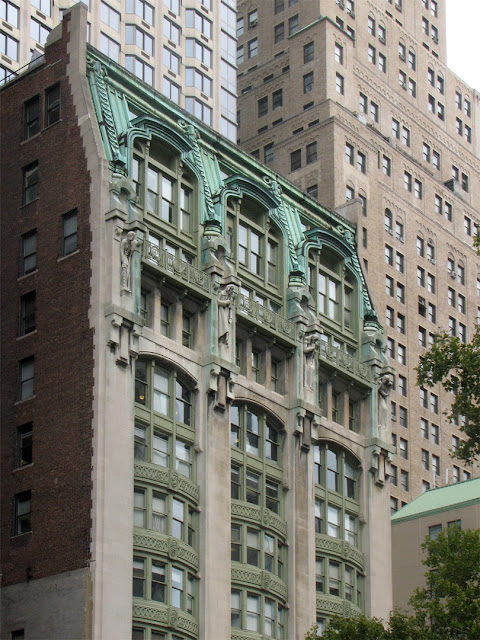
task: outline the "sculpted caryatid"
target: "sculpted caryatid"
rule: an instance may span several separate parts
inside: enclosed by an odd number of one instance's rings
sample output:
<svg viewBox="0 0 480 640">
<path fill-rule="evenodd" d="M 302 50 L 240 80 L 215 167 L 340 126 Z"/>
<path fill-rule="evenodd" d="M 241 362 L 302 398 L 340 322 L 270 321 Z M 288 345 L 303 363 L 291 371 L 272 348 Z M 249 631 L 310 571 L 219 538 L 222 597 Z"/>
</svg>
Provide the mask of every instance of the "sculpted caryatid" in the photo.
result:
<svg viewBox="0 0 480 640">
<path fill-rule="evenodd" d="M 383 374 L 380 378 L 378 384 L 378 422 L 379 428 L 387 429 L 388 424 L 388 420 L 390 408 L 389 403 L 389 398 L 393 383 L 392 376 L 389 374 Z"/>
<path fill-rule="evenodd" d="M 315 358 L 316 353 L 318 352 L 319 344 L 319 339 L 317 335 L 312 334 L 305 337 L 304 342 L 304 385 L 309 389 L 313 390 L 314 386 Z"/>
<path fill-rule="evenodd" d="M 235 290 L 235 285 L 229 285 L 221 290 L 218 295 L 218 342 L 229 346 L 229 341 L 230 328 L 232 317 L 232 312 Z"/>
<path fill-rule="evenodd" d="M 121 285 L 122 291 L 130 291 L 130 261 L 134 251 L 138 243 L 135 232 L 131 230 L 121 242 Z"/>
</svg>

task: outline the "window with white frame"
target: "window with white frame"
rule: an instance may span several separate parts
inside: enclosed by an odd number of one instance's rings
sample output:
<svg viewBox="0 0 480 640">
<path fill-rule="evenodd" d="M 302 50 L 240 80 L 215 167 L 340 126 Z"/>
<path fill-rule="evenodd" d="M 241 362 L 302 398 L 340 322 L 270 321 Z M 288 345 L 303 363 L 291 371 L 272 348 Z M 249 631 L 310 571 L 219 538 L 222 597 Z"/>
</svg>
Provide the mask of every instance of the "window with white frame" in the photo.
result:
<svg viewBox="0 0 480 640">
<path fill-rule="evenodd" d="M 200 42 L 193 38 L 186 38 L 186 45 L 185 49 L 187 57 L 192 57 L 204 64 L 208 67 L 212 67 L 212 50 Z"/>
<path fill-rule="evenodd" d="M 148 25 L 153 26 L 154 22 L 154 6 L 153 6 L 144 0 L 126 0 L 125 6 L 125 10 L 127 14 L 134 14 L 146 22 Z"/>
<path fill-rule="evenodd" d="M 114 30 L 118 32 L 120 31 L 120 24 L 121 18 L 120 13 L 104 2 L 100 2 L 100 18 L 103 23 L 109 26 Z"/>
<path fill-rule="evenodd" d="M 125 40 L 126 44 L 130 44 L 135 45 L 142 49 L 145 53 L 149 55 L 153 55 L 154 51 L 154 39 L 146 32 L 135 25 L 126 24 L 125 29 Z M 165 54 L 164 57 L 165 60 Z"/>
<path fill-rule="evenodd" d="M 119 62 L 120 51 L 120 47 L 119 43 L 101 32 L 100 35 L 100 51 L 113 60 Z"/>
<path fill-rule="evenodd" d="M 194 9 L 190 9 L 186 8 L 186 27 L 194 28 L 200 32 L 204 36 L 209 39 L 211 38 L 212 30 L 212 22 L 201 13 Z"/>
<path fill-rule="evenodd" d="M 152 67 L 138 57 L 131 55 L 125 55 L 125 65 L 126 69 L 132 73 L 137 77 L 142 80 L 147 84 L 153 86 L 153 67 Z"/>
</svg>

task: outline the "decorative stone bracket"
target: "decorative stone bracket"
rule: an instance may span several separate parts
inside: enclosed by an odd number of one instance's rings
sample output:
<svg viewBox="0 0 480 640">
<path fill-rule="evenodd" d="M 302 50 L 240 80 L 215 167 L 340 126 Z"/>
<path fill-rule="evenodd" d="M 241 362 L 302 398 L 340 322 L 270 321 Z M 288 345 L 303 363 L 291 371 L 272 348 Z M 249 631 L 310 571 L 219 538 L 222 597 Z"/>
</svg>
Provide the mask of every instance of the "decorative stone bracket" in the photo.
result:
<svg viewBox="0 0 480 640">
<path fill-rule="evenodd" d="M 110 327 L 108 344 L 117 356 L 116 361 L 117 365 L 126 368 L 130 363 L 130 358 L 136 358 L 138 354 L 138 336 L 135 325 L 131 321 L 127 320 L 118 314 L 115 313 L 110 316 Z"/>
<path fill-rule="evenodd" d="M 391 471 L 391 462 L 392 456 L 390 452 L 377 445 L 373 445 L 371 452 L 371 463 L 370 470 L 374 477 L 375 484 L 378 486 L 384 486 L 386 481 L 390 477 Z"/>
<path fill-rule="evenodd" d="M 210 375 L 208 393 L 215 396 L 215 409 L 224 412 L 226 409 L 228 404 L 232 404 L 235 399 L 235 387 L 237 375 L 215 364 L 212 364 L 210 370 Z"/>
</svg>

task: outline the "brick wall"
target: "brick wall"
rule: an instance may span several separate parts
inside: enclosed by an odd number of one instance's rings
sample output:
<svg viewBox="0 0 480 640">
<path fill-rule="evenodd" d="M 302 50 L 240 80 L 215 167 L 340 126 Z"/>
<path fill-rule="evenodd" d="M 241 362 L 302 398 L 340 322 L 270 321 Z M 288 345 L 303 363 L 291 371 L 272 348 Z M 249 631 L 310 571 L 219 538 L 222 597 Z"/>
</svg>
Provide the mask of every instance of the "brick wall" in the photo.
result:
<svg viewBox="0 0 480 640">
<path fill-rule="evenodd" d="M 90 182 L 81 138 L 66 73 L 67 57 L 67 18 L 63 25 L 63 38 L 46 48 L 46 62 L 4 88 L 1 97 L 2 144 L 1 149 L 1 324 L 1 525 L 2 586 L 30 578 L 38 578 L 86 566 L 89 562 L 91 491 L 93 361 L 93 338 L 88 319 L 91 274 L 89 188 Z M 31 533 L 14 537 L 14 494 L 31 489 Z M 27 422 L 33 422 L 33 464 L 16 470 L 16 427 Z M 67 257 L 61 257 L 62 215 L 74 209 L 78 212 L 78 250 Z M 18 361 L 31 355 L 35 356 L 34 397 L 18 403 Z M 21 235 L 37 229 L 37 271 L 20 278 Z M 19 338 L 20 296 L 36 290 L 36 331 Z M 60 121 L 44 129 L 44 90 L 60 81 L 61 93 Z M 22 168 L 35 160 L 39 165 L 38 199 L 22 207 Z M 40 98 L 40 132 L 24 142 L 24 101 L 38 94 Z"/>
</svg>

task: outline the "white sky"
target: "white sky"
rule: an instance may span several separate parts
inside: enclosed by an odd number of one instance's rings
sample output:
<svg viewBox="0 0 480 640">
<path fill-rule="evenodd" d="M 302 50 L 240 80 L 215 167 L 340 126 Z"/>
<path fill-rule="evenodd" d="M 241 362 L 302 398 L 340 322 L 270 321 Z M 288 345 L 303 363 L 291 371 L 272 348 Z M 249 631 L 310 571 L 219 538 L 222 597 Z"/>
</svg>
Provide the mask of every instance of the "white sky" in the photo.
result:
<svg viewBox="0 0 480 640">
<path fill-rule="evenodd" d="M 480 91 L 480 33 L 479 29 L 480 23 L 480 0 L 446 0 L 447 44 L 447 64 L 449 68 L 474 89 Z"/>
</svg>

